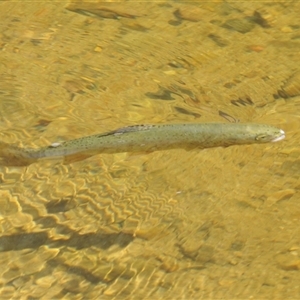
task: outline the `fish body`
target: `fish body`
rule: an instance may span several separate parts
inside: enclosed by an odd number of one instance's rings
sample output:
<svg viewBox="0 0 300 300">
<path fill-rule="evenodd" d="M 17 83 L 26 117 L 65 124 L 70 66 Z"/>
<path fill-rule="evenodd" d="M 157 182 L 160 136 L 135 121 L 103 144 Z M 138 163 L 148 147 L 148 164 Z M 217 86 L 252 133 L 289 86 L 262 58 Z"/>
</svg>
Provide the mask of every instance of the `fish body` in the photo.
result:
<svg viewBox="0 0 300 300">
<path fill-rule="evenodd" d="M 49 146 L 38 149 L 29 149 L 10 146 L 6 146 L 6 157 L 10 154 L 12 158 L 18 159 L 25 162 L 31 163 L 41 158 L 64 157 L 81 154 L 88 156 L 104 153 L 137 152 L 143 151 L 148 152 L 162 150 L 181 148 L 188 150 L 197 148 L 199 149 L 215 147 L 226 147 L 232 145 L 236 145 L 275 142 L 284 139 L 285 135 L 284 131 L 273 126 L 262 124 L 240 123 L 189 123 L 185 124 L 140 125 L 138 125 L 121 128 L 110 132 L 88 136 L 59 143 L 54 143 Z M 0 155 L 4 156 L 5 148 L 0 145 Z"/>
</svg>

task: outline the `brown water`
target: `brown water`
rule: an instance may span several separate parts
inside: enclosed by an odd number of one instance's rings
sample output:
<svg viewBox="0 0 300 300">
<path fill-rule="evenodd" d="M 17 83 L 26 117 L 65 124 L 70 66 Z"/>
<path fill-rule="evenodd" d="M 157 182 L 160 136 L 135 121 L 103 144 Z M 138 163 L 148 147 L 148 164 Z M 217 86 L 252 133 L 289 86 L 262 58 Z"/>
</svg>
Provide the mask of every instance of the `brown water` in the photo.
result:
<svg viewBox="0 0 300 300">
<path fill-rule="evenodd" d="M 1 166 L 0 173 L 0 271 L 0 299 L 293 299 L 300 298 L 300 200 L 299 121 L 300 89 L 299 66 L 300 32 L 300 5 L 296 2 L 188 2 L 138 2 L 106 3 L 14 2 L 0 2 L 0 120 L 2 141 L 28 147 L 41 147 L 50 143 L 102 132 L 133 124 L 179 122 L 257 122 L 275 125 L 286 131 L 286 140 L 273 144 L 229 147 L 187 152 L 180 150 L 135 154 L 100 155 L 69 165 L 63 165 L 60 160 L 41 161 L 26 168 Z"/>
</svg>

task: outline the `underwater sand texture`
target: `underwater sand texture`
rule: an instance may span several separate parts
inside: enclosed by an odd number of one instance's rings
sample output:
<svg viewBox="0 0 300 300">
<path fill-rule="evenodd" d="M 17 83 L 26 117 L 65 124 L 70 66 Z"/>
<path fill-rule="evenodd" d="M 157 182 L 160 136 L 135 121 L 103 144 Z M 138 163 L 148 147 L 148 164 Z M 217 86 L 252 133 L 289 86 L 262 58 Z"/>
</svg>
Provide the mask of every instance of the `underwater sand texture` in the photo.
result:
<svg viewBox="0 0 300 300">
<path fill-rule="evenodd" d="M 299 162 L 299 67 L 300 5 L 296 2 L 188 2 L 130 2 L 110 3 L 96 2 L 52 3 L 48 1 L 31 3 L 6 1 L 0 3 L 0 106 L 1 140 L 24 147 L 41 147 L 53 143 L 107 131 L 129 125 L 147 123 L 226 122 L 255 122 L 273 125 L 286 131 L 286 139 L 278 143 L 265 145 L 237 146 L 196 151 L 174 150 L 151 153 L 100 155 L 69 165 L 63 165 L 61 159 L 40 161 L 27 167 L 10 167 L 3 165 L 0 169 L 0 299 L 7 299 L 243 299 L 247 298 L 274 299 L 295 299 L 300 295 Z"/>
</svg>

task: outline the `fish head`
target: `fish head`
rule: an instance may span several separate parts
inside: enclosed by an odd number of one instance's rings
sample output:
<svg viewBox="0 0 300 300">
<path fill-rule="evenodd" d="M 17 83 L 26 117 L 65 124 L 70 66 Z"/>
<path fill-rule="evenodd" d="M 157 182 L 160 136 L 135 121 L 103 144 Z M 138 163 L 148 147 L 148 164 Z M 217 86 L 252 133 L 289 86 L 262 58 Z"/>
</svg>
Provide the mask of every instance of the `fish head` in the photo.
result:
<svg viewBox="0 0 300 300">
<path fill-rule="evenodd" d="M 226 141 L 224 144 L 228 145 L 243 144 L 257 144 L 275 142 L 285 139 L 285 133 L 283 130 L 270 125 L 263 124 L 245 123 L 240 123 L 239 126 L 232 126 L 230 131 L 227 131 L 230 133 L 226 137 Z"/>
<path fill-rule="evenodd" d="M 263 143 L 276 142 L 284 139 L 285 137 L 285 132 L 281 129 L 269 125 L 259 124 L 252 124 L 254 125 L 249 125 L 248 129 L 247 127 L 249 133 L 254 137 L 254 142 L 257 143 Z"/>
</svg>

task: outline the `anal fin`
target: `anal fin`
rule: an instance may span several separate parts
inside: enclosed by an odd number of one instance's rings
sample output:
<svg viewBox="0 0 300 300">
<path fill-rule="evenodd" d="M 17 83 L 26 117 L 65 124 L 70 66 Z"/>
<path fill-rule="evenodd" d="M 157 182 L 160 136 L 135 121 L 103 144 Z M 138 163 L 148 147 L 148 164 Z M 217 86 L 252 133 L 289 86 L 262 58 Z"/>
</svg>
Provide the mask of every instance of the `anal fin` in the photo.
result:
<svg viewBox="0 0 300 300">
<path fill-rule="evenodd" d="M 69 164 L 80 161 L 84 160 L 97 154 L 99 153 L 94 153 L 82 152 L 80 153 L 72 154 L 64 157 L 63 160 L 63 164 Z"/>
</svg>

